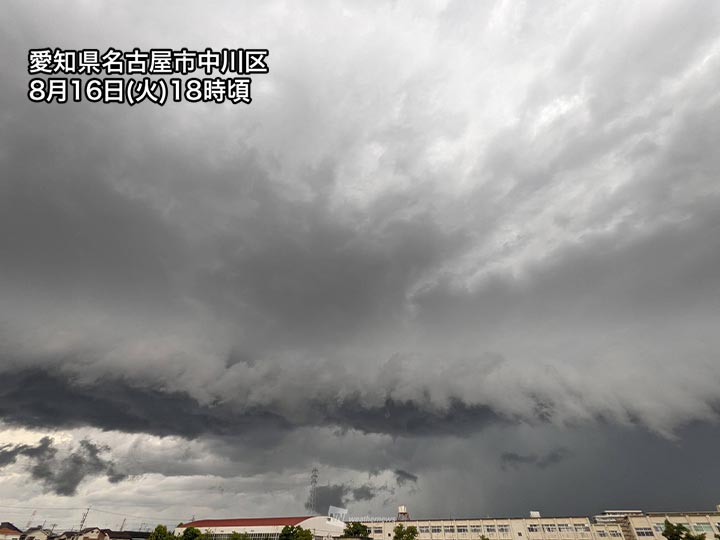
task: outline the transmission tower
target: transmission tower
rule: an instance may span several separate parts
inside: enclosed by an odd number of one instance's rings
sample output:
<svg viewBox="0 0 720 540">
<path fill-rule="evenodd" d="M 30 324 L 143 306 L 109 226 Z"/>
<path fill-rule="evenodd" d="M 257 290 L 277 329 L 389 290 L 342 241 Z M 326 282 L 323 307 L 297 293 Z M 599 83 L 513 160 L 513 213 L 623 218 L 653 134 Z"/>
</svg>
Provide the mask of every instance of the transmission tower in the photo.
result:
<svg viewBox="0 0 720 540">
<path fill-rule="evenodd" d="M 317 514 L 317 488 L 319 472 L 317 467 L 314 467 L 312 470 L 310 482 L 310 491 L 308 505 L 308 510 L 313 514 Z"/>
</svg>

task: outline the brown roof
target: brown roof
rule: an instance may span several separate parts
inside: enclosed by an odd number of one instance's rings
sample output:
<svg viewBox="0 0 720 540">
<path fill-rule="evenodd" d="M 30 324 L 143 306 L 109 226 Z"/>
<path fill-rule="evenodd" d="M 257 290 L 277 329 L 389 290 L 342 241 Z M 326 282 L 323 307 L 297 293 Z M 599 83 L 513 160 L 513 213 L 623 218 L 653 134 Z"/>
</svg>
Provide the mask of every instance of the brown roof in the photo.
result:
<svg viewBox="0 0 720 540">
<path fill-rule="evenodd" d="M 17 535 L 21 534 L 19 531 L 8 528 L 0 528 L 0 534 L 7 535 Z"/>
<path fill-rule="evenodd" d="M 181 525 L 181 527 L 194 527 L 200 529 L 215 527 L 231 527 L 235 526 L 239 527 L 260 526 L 295 526 L 304 521 L 315 516 L 304 516 L 302 517 L 282 517 L 260 518 L 246 518 L 224 519 L 213 519 L 197 520 Z"/>
</svg>

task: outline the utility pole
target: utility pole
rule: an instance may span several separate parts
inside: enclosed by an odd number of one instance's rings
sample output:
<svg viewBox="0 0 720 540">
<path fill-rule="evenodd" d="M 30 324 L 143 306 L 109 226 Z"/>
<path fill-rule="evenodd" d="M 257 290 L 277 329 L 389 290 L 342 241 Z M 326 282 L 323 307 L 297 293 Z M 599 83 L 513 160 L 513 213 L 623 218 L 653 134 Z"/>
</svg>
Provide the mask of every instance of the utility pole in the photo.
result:
<svg viewBox="0 0 720 540">
<path fill-rule="evenodd" d="M 30 528 L 32 523 L 33 519 L 37 512 L 37 510 L 33 510 L 33 511 L 26 525 L 26 530 Z"/>
<path fill-rule="evenodd" d="M 79 530 L 78 532 L 81 533 L 84 527 L 88 513 L 89 513 L 91 507 L 89 506 L 84 513 L 81 520 Z"/>
</svg>

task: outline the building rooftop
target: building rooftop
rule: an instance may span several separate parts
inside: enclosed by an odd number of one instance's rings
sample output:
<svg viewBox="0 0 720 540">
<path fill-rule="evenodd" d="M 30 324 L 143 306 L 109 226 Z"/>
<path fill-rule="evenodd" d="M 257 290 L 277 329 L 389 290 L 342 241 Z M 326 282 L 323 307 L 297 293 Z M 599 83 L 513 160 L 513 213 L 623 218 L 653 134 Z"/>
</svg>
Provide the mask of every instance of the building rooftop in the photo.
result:
<svg viewBox="0 0 720 540">
<path fill-rule="evenodd" d="M 263 526 L 295 526 L 306 520 L 317 516 L 303 516 L 299 517 L 281 517 L 259 518 L 244 518 L 222 519 L 208 519 L 198 520 L 182 524 L 178 527 L 194 527 L 200 529 L 211 527 L 231 527 L 235 526 L 240 527 Z"/>
</svg>

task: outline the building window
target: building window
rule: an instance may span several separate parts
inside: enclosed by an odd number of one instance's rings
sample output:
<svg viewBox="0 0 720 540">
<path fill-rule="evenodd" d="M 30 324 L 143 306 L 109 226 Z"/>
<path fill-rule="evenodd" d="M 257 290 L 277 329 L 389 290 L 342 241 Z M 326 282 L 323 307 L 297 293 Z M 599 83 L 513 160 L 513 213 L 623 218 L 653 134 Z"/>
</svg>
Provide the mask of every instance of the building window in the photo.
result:
<svg viewBox="0 0 720 540">
<path fill-rule="evenodd" d="M 548 525 L 543 525 L 543 528 L 544 532 L 549 533 L 556 533 L 557 531 L 557 526 L 553 524 L 546 524 Z"/>
<path fill-rule="evenodd" d="M 468 531 L 468 527 L 464 525 L 458 525 L 457 528 L 457 533 L 462 534 L 466 534 Z"/>
<path fill-rule="evenodd" d="M 693 529 L 697 532 L 707 532 L 712 533 L 713 529 L 711 523 L 707 522 L 703 522 L 705 523 L 697 523 L 693 524 Z"/>
<path fill-rule="evenodd" d="M 486 532 L 491 534 L 495 534 L 496 530 L 496 529 L 495 525 L 487 525 L 485 528 Z"/>
<path fill-rule="evenodd" d="M 451 525 L 444 525 L 443 528 L 444 533 L 455 533 L 455 526 Z"/>
<path fill-rule="evenodd" d="M 647 527 L 637 527 L 636 530 L 636 535 L 639 537 L 650 537 L 654 536 L 654 534 L 651 528 Z"/>
<path fill-rule="evenodd" d="M 473 533 L 482 533 L 482 526 L 480 525 L 470 525 L 470 531 Z"/>
<path fill-rule="evenodd" d="M 611 537 L 618 538 L 622 536 L 621 531 L 617 530 L 610 530 L 609 533 Z"/>
<path fill-rule="evenodd" d="M 588 525 L 584 524 L 576 524 L 575 523 L 574 528 L 576 532 L 590 532 L 590 529 Z"/>
<path fill-rule="evenodd" d="M 566 523 L 561 523 L 557 525 L 560 532 L 570 532 L 571 530 L 570 525 Z"/>
<path fill-rule="evenodd" d="M 382 534 L 383 530 L 382 527 L 374 527 L 373 530 L 373 534 Z"/>
<path fill-rule="evenodd" d="M 498 532 L 498 533 L 506 535 L 510 533 L 510 526 L 506 524 L 501 524 L 497 526 Z"/>
<path fill-rule="evenodd" d="M 429 526 L 420 526 L 419 528 L 419 532 L 422 534 L 426 534 L 430 532 L 430 530 Z"/>
<path fill-rule="evenodd" d="M 607 532 L 603 530 L 598 530 L 597 532 L 597 536 L 600 537 L 607 537 Z"/>
<path fill-rule="evenodd" d="M 528 525 L 528 532 L 534 533 L 539 532 L 540 532 L 540 525 L 536 524 L 532 524 Z"/>
<path fill-rule="evenodd" d="M 438 534 L 442 532 L 442 527 L 438 525 L 434 525 L 430 527 L 433 534 Z"/>
</svg>

